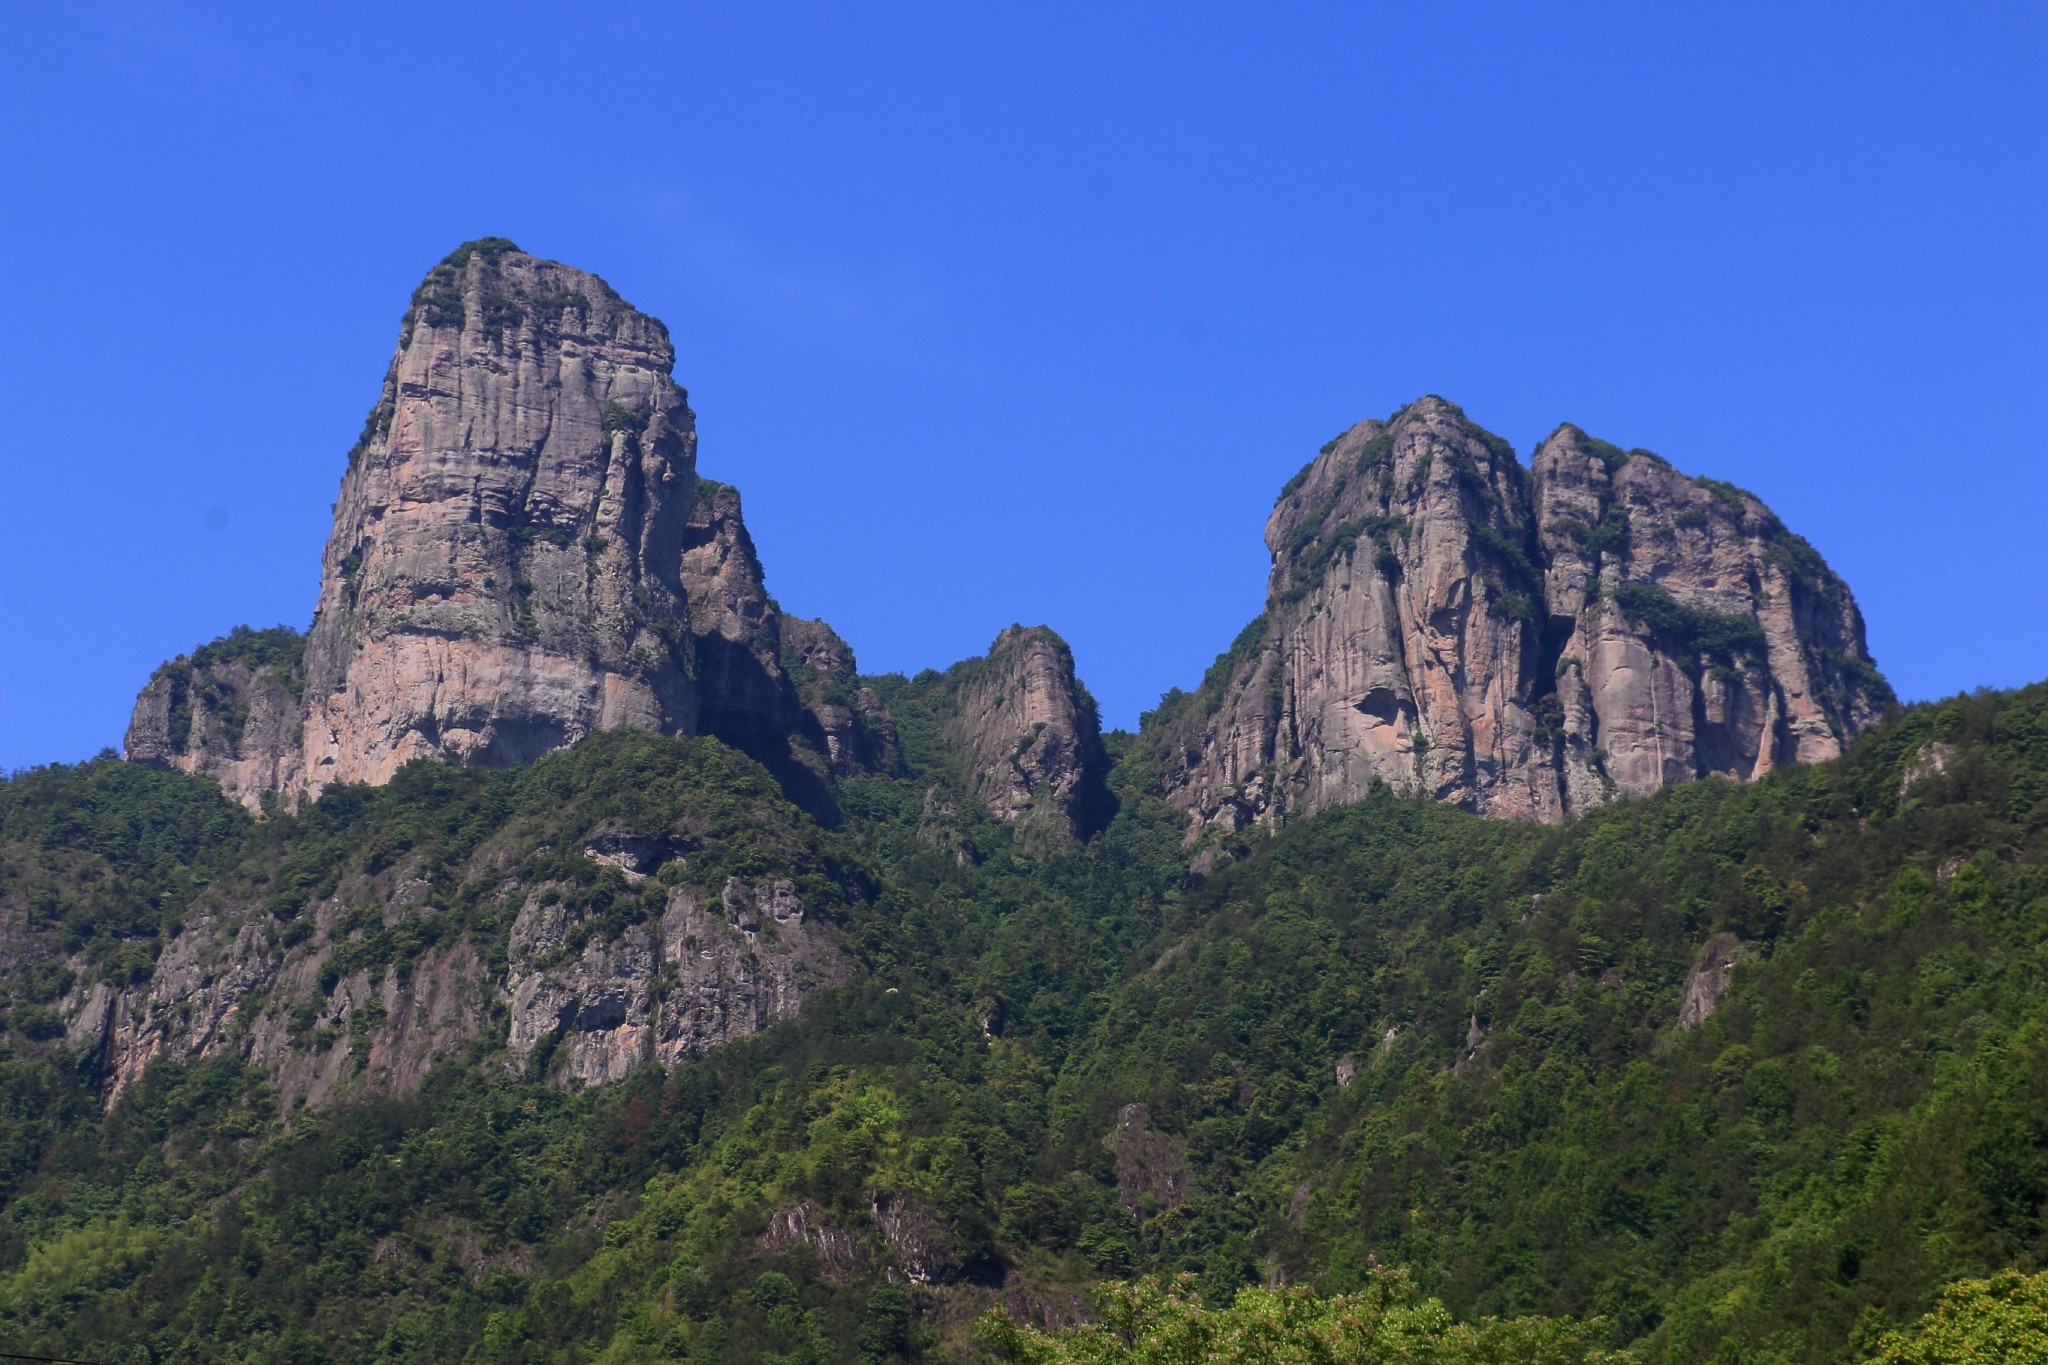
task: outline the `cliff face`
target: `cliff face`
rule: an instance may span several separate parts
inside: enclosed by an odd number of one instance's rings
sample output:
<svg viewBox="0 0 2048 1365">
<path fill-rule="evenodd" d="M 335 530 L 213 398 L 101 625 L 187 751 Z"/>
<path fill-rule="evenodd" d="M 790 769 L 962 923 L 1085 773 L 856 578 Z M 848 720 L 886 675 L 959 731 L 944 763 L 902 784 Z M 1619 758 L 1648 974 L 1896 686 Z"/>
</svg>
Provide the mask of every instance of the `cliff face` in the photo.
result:
<svg viewBox="0 0 2048 1365">
<path fill-rule="evenodd" d="M 1780 762 L 1828 757 L 1875 716 L 1889 694 L 1866 656 L 1860 618 L 1845 586 L 1750 494 L 1682 476 L 1648 452 L 1625 453 L 1563 427 L 1524 472 L 1508 447 L 1443 400 L 1425 397 L 1385 422 L 1365 421 L 1333 441 L 1283 492 L 1265 530 L 1273 561 L 1267 606 L 1193 694 L 1164 708 L 1147 733 L 1170 800 L 1195 817 L 1192 833 L 1270 823 L 1358 799 L 1375 783 L 1494 816 L 1557 822 L 1611 799 L 1714 773 L 1749 779 Z"/>
<path fill-rule="evenodd" d="M 382 782 L 415 757 L 505 767 L 612 727 L 719 736 L 763 762 L 801 806 L 830 822 L 835 776 L 903 766 L 892 718 L 829 626 L 784 616 L 768 592 L 735 488 L 695 478 L 695 436 L 665 330 L 591 276 L 485 240 L 448 257 L 416 291 L 383 392 L 345 472 L 312 632 L 239 632 L 160 669 L 139 699 L 126 744 L 131 758 L 213 776 L 246 805 L 278 792 L 289 804 L 336 781 Z M 1508 446 L 1438 398 L 1344 432 L 1286 487 L 1268 522 L 1269 603 L 1190 698 L 1155 717 L 1146 734 L 1168 798 L 1206 828 L 1236 829 L 1355 800 L 1375 783 L 1496 816 L 1558 822 L 1612 799 L 1711 774 L 1750 779 L 1781 763 L 1830 757 L 1890 699 L 1866 652 L 1855 602 L 1818 556 L 1752 496 L 1562 426 L 1523 469 Z M 987 656 L 946 674 L 944 742 L 959 756 L 964 803 L 1050 847 L 1088 836 L 1108 808 L 1099 730 L 1064 643 L 1044 628 L 1006 631 Z M 929 824 L 946 827 L 952 798 L 938 794 Z"/>
<path fill-rule="evenodd" d="M 836 774 L 842 776 L 864 771 L 899 772 L 903 762 L 894 720 L 876 692 L 861 684 L 856 659 L 849 645 L 826 623 L 784 615 L 779 630 L 783 667 L 792 679 L 814 734 L 813 743 Z"/>
<path fill-rule="evenodd" d="M 874 693 L 858 686 L 854 652 L 826 623 L 784 615 L 767 592 L 755 546 L 741 518 L 740 494 L 730 486 L 700 479 L 698 496 L 685 527 L 681 568 L 691 666 L 701 700 L 698 730 L 724 739 L 764 763 L 799 804 L 823 819 L 834 818 L 831 777 L 890 767 L 896 761 L 892 721 Z"/>
<path fill-rule="evenodd" d="M 701 701 L 679 633 L 661 628 L 687 615 L 680 564 L 695 480 L 694 417 L 670 375 L 675 355 L 662 325 L 631 308 L 598 278 L 488 242 L 459 251 L 431 272 L 416 295 L 382 393 L 343 479 L 306 655 L 305 785 L 314 792 L 332 781 L 381 783 L 414 757 L 503 765 L 525 762 L 596 730 L 626 725 L 671 732 L 693 732 Z"/>
<path fill-rule="evenodd" d="M 62 997 L 54 1002 L 70 1044 L 95 1057 L 110 1099 L 134 1086 L 154 1060 L 239 1056 L 269 1075 L 286 1104 L 413 1089 L 434 1066 L 478 1046 L 502 1050 L 502 1065 L 565 1086 L 608 1083 L 649 1062 L 670 1067 L 773 1024 L 857 971 L 836 918 L 871 891 L 758 767 L 716 744 L 627 732 L 606 735 L 518 774 L 408 773 L 382 791 L 338 796 L 278 823 L 293 857 L 268 844 L 196 892 L 147 969 L 72 951 L 60 930 L 0 903 L 0 973 L 63 973 Z"/>
<path fill-rule="evenodd" d="M 1107 819 L 1112 804 L 1104 780 L 1107 767 L 1096 704 L 1076 679 L 1071 651 L 1063 640 L 1048 628 L 1012 626 L 998 636 L 985 657 L 957 665 L 948 678 L 952 709 L 943 737 L 960 757 L 967 798 L 998 821 L 1011 825 L 1025 842 L 1058 848 L 1086 838 Z"/>
<path fill-rule="evenodd" d="M 1545 441 L 1534 456 L 1533 479 L 1557 703 L 1546 711 L 1566 814 L 1575 815 L 1616 795 L 1639 796 L 1673 783 L 1714 774 L 1749 781 L 1786 762 L 1812 762 L 1838 755 L 1849 738 L 1876 719 L 1892 696 L 1867 655 L 1862 618 L 1846 585 L 1753 495 L 1712 480 L 1688 478 L 1648 451 L 1624 452 L 1567 425 Z"/>
<path fill-rule="evenodd" d="M 271 1075 L 285 1100 L 321 1103 L 345 1093 L 410 1091 L 435 1066 L 486 1036 L 505 1042 L 507 1061 L 563 1085 L 609 1083 L 652 1061 L 671 1067 L 793 1015 L 806 1000 L 852 974 L 836 931 L 810 918 L 792 883 L 778 879 L 758 885 L 730 881 L 721 897 L 674 888 L 648 923 L 603 933 L 552 885 L 524 896 L 512 925 L 506 970 L 496 975 L 467 940 L 430 950 L 403 972 L 384 968 L 333 971 L 359 927 L 339 902 L 308 911 L 309 935 L 295 943 L 282 940 L 262 909 L 226 900 L 202 909 L 167 949 L 147 984 L 126 986 L 85 975 L 64 1004 L 69 1039 L 96 1050 L 105 1069 L 109 1098 L 118 1097 L 156 1060 L 239 1054 Z M 394 926 L 434 918 L 423 883 L 400 881 L 379 918 Z"/>
<path fill-rule="evenodd" d="M 670 892 L 660 918 L 612 937 L 589 937 L 577 952 L 571 946 L 579 918 L 561 902 L 530 901 L 513 926 L 508 987 L 510 1053 L 524 1062 L 546 1045 L 550 1072 L 565 1081 L 606 1084 L 653 1060 L 670 1068 L 793 1014 L 805 999 L 849 975 L 849 963 L 833 936 L 809 919 L 793 884 L 784 878 L 752 886 L 734 878 L 715 900 L 681 888 Z"/>
<path fill-rule="evenodd" d="M 664 326 L 630 306 L 600 279 L 488 239 L 460 249 L 431 271 L 413 297 L 383 389 L 346 467 L 323 560 L 318 605 L 302 654 L 259 674 L 232 657 L 167 665 L 140 698 L 126 744 L 129 757 L 217 777 L 232 795 L 253 807 L 271 790 L 294 800 L 336 782 L 382 783 L 414 758 L 491 766 L 519 765 L 597 731 L 625 726 L 673 734 L 715 733 L 762 759 L 813 812 L 830 818 L 829 768 L 879 746 L 861 739 L 884 719 L 813 715 L 782 666 L 779 610 L 767 594 L 735 489 L 696 480 L 694 417 L 671 375 L 675 354 Z M 842 758 L 828 757 L 827 730 L 841 735 Z"/>
</svg>

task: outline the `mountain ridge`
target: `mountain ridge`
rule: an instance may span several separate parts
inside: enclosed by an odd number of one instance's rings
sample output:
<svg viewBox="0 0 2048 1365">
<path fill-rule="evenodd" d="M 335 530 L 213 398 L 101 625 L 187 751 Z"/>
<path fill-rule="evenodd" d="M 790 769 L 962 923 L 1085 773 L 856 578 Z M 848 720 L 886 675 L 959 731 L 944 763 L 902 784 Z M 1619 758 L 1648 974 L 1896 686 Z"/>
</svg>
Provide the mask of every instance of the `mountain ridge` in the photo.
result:
<svg viewBox="0 0 2048 1365">
<path fill-rule="evenodd" d="M 837 781 L 891 757 L 893 720 L 831 627 L 786 617 L 768 593 L 735 488 L 696 477 L 694 426 L 667 329 L 597 278 L 486 237 L 450 253 L 414 291 L 380 396 L 347 460 L 316 611 L 299 657 L 246 666 L 222 642 L 161 668 L 139 697 L 123 749 L 133 759 L 211 775 L 249 808 L 303 799 L 335 780 L 385 781 L 408 758 L 516 765 L 604 728 L 719 734 L 766 764 L 801 808 L 831 821 Z M 1269 603 L 1191 695 L 1174 692 L 1141 725 L 1141 747 L 1171 803 L 1188 814 L 1190 844 L 1358 799 L 1379 783 L 1490 814 L 1555 823 L 1613 799 L 1712 774 L 1743 778 L 1832 755 L 1890 701 L 1847 587 L 1754 496 L 1560 425 L 1523 467 L 1508 444 L 1429 395 L 1390 416 L 1349 427 L 1285 485 L 1268 521 Z M 966 796 L 1047 779 L 1069 792 L 1101 745 L 1099 720 L 1055 634 L 1057 686 L 1036 700 L 1030 673 L 1008 680 L 1021 706 L 1059 717 L 1059 772 L 1018 777 L 972 725 L 954 724 L 952 743 L 973 749 Z M 1044 827 L 1051 838 L 1086 837 L 1091 815 Z M 969 699 L 970 710 L 998 711 L 1008 692 Z"/>
<path fill-rule="evenodd" d="M 139 697 L 129 754 L 0 781 L 0 1332 L 20 1350 L 70 1358 L 798 1362 L 988 1361 L 985 1311 L 1053 1330 L 1087 1320 L 1090 1286 L 1160 1274 L 1215 1311 L 1253 1285 L 1371 1296 L 1408 1274 L 1447 1365 L 1480 1337 L 1550 1341 L 1556 1360 L 1849 1362 L 1932 1306 L 1943 1282 L 2048 1264 L 2048 686 L 1892 706 L 1845 585 L 1755 497 L 1561 425 L 1529 462 L 1440 398 L 1347 429 L 1285 486 L 1268 522 L 1268 608 L 1193 693 L 1168 698 L 1137 732 L 1107 732 L 1060 636 L 1020 622 L 945 671 L 864 676 L 847 641 L 775 602 L 732 487 L 696 477 L 666 335 L 595 280 L 492 242 L 430 272 L 346 480 L 315 630 L 238 630 L 158 669 Z M 315 790 L 301 726 L 314 713 L 372 741 Z"/>
</svg>

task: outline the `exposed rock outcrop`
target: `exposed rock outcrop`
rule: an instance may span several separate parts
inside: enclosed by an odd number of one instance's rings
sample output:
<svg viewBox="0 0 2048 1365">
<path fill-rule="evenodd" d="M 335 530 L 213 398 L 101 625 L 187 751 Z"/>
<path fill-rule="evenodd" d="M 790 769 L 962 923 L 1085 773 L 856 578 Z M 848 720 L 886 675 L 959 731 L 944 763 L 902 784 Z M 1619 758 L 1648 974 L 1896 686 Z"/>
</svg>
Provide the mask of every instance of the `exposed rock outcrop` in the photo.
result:
<svg viewBox="0 0 2048 1365">
<path fill-rule="evenodd" d="M 426 953 L 406 970 L 336 971 L 345 959 L 341 910 L 332 904 L 311 911 L 313 932 L 294 943 L 282 940 L 271 917 L 259 908 L 220 903 L 200 911 L 166 949 L 148 984 L 123 988 L 85 973 L 64 1008 L 72 1042 L 100 1048 L 110 1096 L 122 1094 L 159 1056 L 181 1061 L 230 1051 L 272 1074 L 285 1100 L 319 1103 L 345 1090 L 402 1091 L 415 1088 L 427 1071 L 507 1020 L 503 1036 L 512 1061 L 537 1064 L 554 1084 L 607 1084 L 652 1061 L 672 1067 L 790 1016 L 809 998 L 846 978 L 852 967 L 833 930 L 809 918 L 792 882 L 775 878 L 753 886 L 732 879 L 717 899 L 674 887 L 658 917 L 611 933 L 541 887 L 526 895 L 512 929 L 507 970 L 495 978 L 468 941 Z M 402 893 L 391 898 L 384 916 L 395 925 L 440 913 Z"/>
<path fill-rule="evenodd" d="M 1146 728 L 1168 799 L 1194 816 L 1190 835 L 1269 824 L 1358 799 L 1376 783 L 1494 816 L 1557 822 L 1610 799 L 1712 774 L 1751 779 L 1780 763 L 1830 757 L 1890 699 L 1864 648 L 1861 620 L 1845 585 L 1752 496 L 1710 481 L 1686 479 L 1649 452 L 1622 452 L 1566 426 L 1544 443 L 1527 472 L 1506 445 L 1439 398 L 1424 398 L 1384 422 L 1364 421 L 1336 439 L 1284 489 L 1265 530 L 1273 562 L 1266 607 L 1190 696 L 1171 697 Z"/>
<path fill-rule="evenodd" d="M 458 1052 L 485 1032 L 494 997 L 483 962 L 468 943 L 430 951 L 403 973 L 391 967 L 326 976 L 336 955 L 322 940 L 337 928 L 338 909 L 330 904 L 310 913 L 319 929 L 297 945 L 282 941 L 270 916 L 226 903 L 202 909 L 166 949 L 147 985 L 118 989 L 96 980 L 70 1014 L 77 1041 L 92 1040 L 100 1049 L 110 1099 L 130 1089 L 157 1058 L 184 1061 L 223 1054 L 239 1055 L 271 1075 L 285 1103 L 322 1103 L 345 1090 L 405 1091 L 414 1088 L 433 1066 Z M 421 912 L 401 896 L 389 912 L 394 919 Z M 291 1011 L 265 1008 L 279 999 L 297 1002 Z"/>
<path fill-rule="evenodd" d="M 628 928 L 613 938 L 593 935 L 561 901 L 531 897 L 514 924 L 506 989 L 510 1007 L 509 1050 L 522 1060 L 546 1047 L 545 1068 L 554 1080 L 586 1084 L 606 1084 L 653 1060 L 670 1067 L 792 1015 L 806 998 L 844 978 L 848 959 L 818 925 L 810 923 L 792 882 L 778 879 L 753 887 L 731 878 L 714 904 L 688 890 L 672 890 L 660 920 Z"/>
<path fill-rule="evenodd" d="M 812 728 L 813 742 L 825 756 L 833 772 L 842 776 L 863 771 L 900 771 L 903 763 L 894 721 L 880 697 L 871 688 L 861 685 L 853 650 L 826 623 L 784 615 L 779 626 L 783 666 L 794 682 Z"/>
<path fill-rule="evenodd" d="M 323 562 L 319 600 L 306 648 L 305 784 L 313 793 L 331 782 L 381 782 L 415 757 L 500 765 L 525 762 L 594 731 L 624 725 L 667 732 L 695 732 L 703 701 L 684 632 L 675 627 L 692 616 L 681 568 L 695 485 L 695 419 L 671 374 L 675 355 L 666 330 L 595 277 L 488 240 L 460 249 L 430 273 L 413 300 L 382 394 L 347 465 Z"/>
<path fill-rule="evenodd" d="M 823 696 L 809 706 L 783 668 L 779 610 L 768 595 L 735 489 L 696 478 L 694 416 L 672 376 L 674 350 L 664 325 L 633 308 L 598 277 L 528 255 L 498 238 L 467 244 L 433 269 L 414 296 L 381 394 L 343 475 L 311 630 L 290 661 L 255 668 L 223 641 L 160 671 L 139 699 L 126 744 L 129 757 L 214 776 L 251 807 L 272 790 L 294 799 L 337 782 L 382 783 L 413 758 L 495 766 L 523 763 L 600 730 L 629 726 L 672 734 L 715 733 L 762 759 L 808 809 L 830 818 L 829 773 L 887 759 L 887 714 Z"/>
<path fill-rule="evenodd" d="M 1892 698 L 1867 655 L 1862 619 L 1847 588 L 1805 541 L 1790 533 L 1755 496 L 1714 480 L 1688 478 L 1648 451 L 1624 452 L 1566 425 L 1537 448 L 1532 476 L 1556 702 L 1540 719 L 1557 768 L 1565 814 L 1574 816 L 1616 795 L 1637 796 L 1710 774 L 1749 781 L 1780 765 L 1833 758 Z"/>
<path fill-rule="evenodd" d="M 1677 1026 L 1681 1031 L 1697 1030 L 1713 1015 L 1732 984 L 1733 969 L 1740 959 L 1741 943 L 1736 934 L 1724 932 L 1713 935 L 1703 946 L 1697 961 L 1685 984 Z"/>
<path fill-rule="evenodd" d="M 877 1189 L 869 1194 L 870 1215 L 883 1243 L 895 1262 L 894 1272 L 912 1284 L 925 1285 L 941 1284 L 956 1277 L 961 1269 L 948 1229 L 911 1192 Z"/>
<path fill-rule="evenodd" d="M 1048 628 L 1013 626 L 1001 632 L 984 657 L 956 665 L 946 677 L 952 707 L 944 738 L 961 755 L 967 798 L 997 821 L 1010 825 L 1024 842 L 1057 848 L 1090 836 L 1111 814 L 1112 802 L 1104 779 L 1108 767 L 1096 704 L 1075 676 L 1071 651 L 1062 639 Z"/>
<path fill-rule="evenodd" d="M 1189 1170 L 1184 1140 L 1152 1128 L 1147 1105 L 1131 1102 L 1120 1107 L 1114 1128 L 1103 1141 L 1112 1155 L 1119 1198 L 1129 1212 L 1138 1213 L 1148 1195 L 1161 1208 L 1174 1208 L 1186 1202 L 1189 1194 Z"/>
<path fill-rule="evenodd" d="M 812 1201 L 806 1200 L 772 1213 L 758 1242 L 769 1252 L 782 1252 L 802 1248 L 814 1257 L 821 1277 L 829 1283 L 840 1284 L 851 1281 L 869 1250 L 855 1234 L 829 1221 L 823 1211 Z"/>
<path fill-rule="evenodd" d="M 158 669 L 140 695 L 123 745 L 128 759 L 215 777 L 230 796 L 254 808 L 266 793 L 295 789 L 302 779 L 303 677 L 301 667 L 304 638 L 287 627 L 255 632 L 244 627 Z"/>
</svg>

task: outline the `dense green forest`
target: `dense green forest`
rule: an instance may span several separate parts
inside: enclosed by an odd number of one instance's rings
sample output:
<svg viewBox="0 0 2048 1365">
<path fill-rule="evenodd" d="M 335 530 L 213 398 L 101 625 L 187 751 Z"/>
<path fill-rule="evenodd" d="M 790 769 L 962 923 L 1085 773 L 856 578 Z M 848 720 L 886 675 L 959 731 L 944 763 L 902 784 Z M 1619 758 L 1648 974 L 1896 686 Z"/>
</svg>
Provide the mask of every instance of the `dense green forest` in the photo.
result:
<svg viewBox="0 0 2048 1365">
<path fill-rule="evenodd" d="M 1201 1315 L 1274 1302 L 1356 1302 L 1394 1281 L 1443 1318 L 1436 1360 L 1485 1359 L 1486 1332 L 1541 1317 L 1556 1358 L 1818 1362 L 1900 1355 L 1948 1283 L 2043 1267 L 2048 1247 L 2048 685 L 1903 709 L 1837 761 L 1741 785 L 1705 780 L 1556 829 L 1488 820 L 1387 795 L 1234 843 L 1219 870 L 1197 879 L 1135 740 L 1111 735 L 1116 815 L 1085 846 L 1043 854 L 966 815 L 951 839 L 919 838 L 929 787 L 943 776 L 929 681 L 884 680 L 908 771 L 843 780 L 833 829 L 790 807 L 758 765 L 713 740 L 610 733 L 511 773 L 415 765 L 383 789 L 338 788 L 302 812 L 253 821 L 208 783 L 104 759 L 19 773 L 0 786 L 0 945 L 46 935 L 61 955 L 8 954 L 0 1095 L 0 1350 L 105 1361 L 877 1361 L 991 1358 L 1043 1347 L 986 1327 L 993 1307 L 1035 1328 L 1079 1322 L 1098 1282 L 1135 1281 Z M 109 1109 L 98 1052 L 67 1043 L 61 1005 L 76 961 L 139 982 L 200 896 L 257 898 L 288 937 L 308 901 L 375 892 L 399 874 L 427 885 L 435 915 L 360 921 L 335 953 L 394 970 L 457 937 L 502 965 L 508 926 L 493 891 L 509 878 L 570 883 L 601 930 L 652 914 L 652 893 L 560 851 L 589 829 L 671 829 L 693 852 L 648 885 L 788 868 L 860 968 L 794 1020 L 685 1065 L 578 1092 L 544 1084 L 489 1035 L 410 1091 L 291 1110 L 233 1053 L 152 1069 Z M 883 1254 L 877 1225 L 911 1228 Z"/>
</svg>

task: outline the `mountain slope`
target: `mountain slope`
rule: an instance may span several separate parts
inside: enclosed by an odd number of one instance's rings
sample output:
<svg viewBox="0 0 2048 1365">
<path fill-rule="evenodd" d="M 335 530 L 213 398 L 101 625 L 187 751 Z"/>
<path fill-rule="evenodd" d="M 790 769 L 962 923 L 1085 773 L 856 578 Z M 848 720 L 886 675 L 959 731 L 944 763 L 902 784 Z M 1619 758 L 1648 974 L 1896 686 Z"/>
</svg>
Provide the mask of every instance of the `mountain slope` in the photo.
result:
<svg viewBox="0 0 2048 1365">
<path fill-rule="evenodd" d="M 49 1036 L 64 958 L 16 978 L 0 1075 L 11 1120 L 0 1246 L 0 1326 L 25 1347 L 78 1353 L 140 1338 L 164 1354 L 291 1353 L 342 1360 L 474 1358 L 850 1358 L 969 1350 L 966 1326 L 991 1301 L 1035 1322 L 1068 1320 L 1095 1275 L 1188 1269 L 1212 1298 L 1276 1274 L 1336 1291 L 1357 1285 L 1370 1259 L 1406 1266 L 1457 1313 L 1599 1314 L 1647 1360 L 1697 1360 L 1725 1347 L 1818 1362 L 1924 1310 L 1945 1279 L 2043 1261 L 2048 1128 L 2048 686 L 1907 710 L 1834 761 L 1741 783 L 1695 782 L 1548 829 L 1391 796 L 1298 821 L 1198 887 L 1186 882 L 1178 825 L 1112 739 L 1117 814 L 1094 840 L 1046 857 L 983 831 L 978 863 L 917 841 L 927 741 L 906 730 L 907 771 L 852 782 L 846 827 L 828 835 L 784 805 L 782 842 L 734 845 L 774 788 L 747 760 L 652 737 L 604 736 L 522 774 L 425 768 L 326 817 L 327 854 L 302 815 L 255 826 L 187 779 L 108 764 L 27 774 L 0 788 L 0 910 L 49 934 L 46 890 L 135 905 L 182 885 L 156 912 L 167 934 L 232 886 L 396 849 L 444 867 L 539 818 L 561 863 L 640 857 L 620 821 L 671 808 L 736 811 L 697 878 L 810 861 L 852 977 L 760 1035 L 585 1091 L 529 1081 L 573 1054 L 517 1066 L 506 1013 L 403 1096 L 335 1101 L 286 1121 L 275 1086 L 233 1052 L 149 1068 L 104 1118 L 93 1101 L 98 1055 Z M 603 915 L 657 912 L 616 893 Z M 676 795 L 636 805 L 661 771 Z"/>
</svg>

